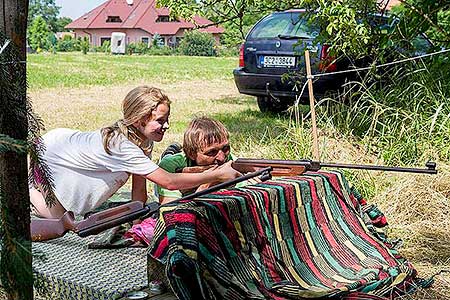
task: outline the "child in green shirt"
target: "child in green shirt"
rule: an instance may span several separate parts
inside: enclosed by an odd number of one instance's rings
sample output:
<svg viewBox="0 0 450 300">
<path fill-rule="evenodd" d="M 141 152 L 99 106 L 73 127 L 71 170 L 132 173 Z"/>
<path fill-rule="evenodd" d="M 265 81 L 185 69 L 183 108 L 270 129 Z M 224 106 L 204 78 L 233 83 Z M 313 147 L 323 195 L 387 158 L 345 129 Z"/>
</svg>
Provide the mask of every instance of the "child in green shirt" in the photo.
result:
<svg viewBox="0 0 450 300">
<path fill-rule="evenodd" d="M 163 154 L 158 166 L 170 173 L 183 173 L 206 172 L 218 168 L 226 162 L 233 159 L 229 143 L 229 135 L 228 131 L 222 123 L 207 117 L 197 117 L 190 122 L 187 129 L 184 134 L 183 145 L 175 144 L 169 146 L 172 151 L 166 151 L 171 153 Z M 210 183 L 190 190 L 169 190 L 157 185 L 155 190 L 159 199 L 160 203 L 166 203 L 196 191 L 209 187 Z"/>
</svg>

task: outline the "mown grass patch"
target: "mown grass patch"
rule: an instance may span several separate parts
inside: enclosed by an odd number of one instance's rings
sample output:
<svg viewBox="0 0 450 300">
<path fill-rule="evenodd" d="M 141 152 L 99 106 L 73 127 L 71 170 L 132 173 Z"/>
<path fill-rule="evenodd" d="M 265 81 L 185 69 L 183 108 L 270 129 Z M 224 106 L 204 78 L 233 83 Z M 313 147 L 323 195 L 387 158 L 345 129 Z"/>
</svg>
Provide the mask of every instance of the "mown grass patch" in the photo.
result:
<svg viewBox="0 0 450 300">
<path fill-rule="evenodd" d="M 232 71 L 237 65 L 237 58 L 215 57 L 160 56 L 153 56 L 139 55 L 131 56 L 109 55 L 101 53 L 90 53 L 86 55 L 79 53 L 60 53 L 54 54 L 45 53 L 28 55 L 28 75 L 30 91 L 46 88 L 74 88 L 90 86 L 107 86 L 137 82 L 144 82 L 167 83 L 180 81 L 201 80 L 224 80 L 232 78 Z"/>
</svg>

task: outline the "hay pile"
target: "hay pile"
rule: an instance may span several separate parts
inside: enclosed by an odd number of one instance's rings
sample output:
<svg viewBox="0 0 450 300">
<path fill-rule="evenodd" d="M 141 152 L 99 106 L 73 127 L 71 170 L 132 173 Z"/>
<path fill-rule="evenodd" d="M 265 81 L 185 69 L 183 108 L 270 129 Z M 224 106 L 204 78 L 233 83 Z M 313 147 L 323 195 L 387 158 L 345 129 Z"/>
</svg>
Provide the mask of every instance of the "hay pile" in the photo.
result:
<svg viewBox="0 0 450 300">
<path fill-rule="evenodd" d="M 428 262 L 434 264 L 446 265 L 450 263 L 450 166 L 440 165 L 438 166 L 439 170 L 439 175 L 421 175 L 407 174 L 397 175 L 395 180 L 391 186 L 381 193 L 377 194 L 372 201 L 378 204 L 386 216 L 390 225 L 391 236 L 403 238 L 404 244 L 400 252 L 405 256 L 416 261 Z"/>
</svg>

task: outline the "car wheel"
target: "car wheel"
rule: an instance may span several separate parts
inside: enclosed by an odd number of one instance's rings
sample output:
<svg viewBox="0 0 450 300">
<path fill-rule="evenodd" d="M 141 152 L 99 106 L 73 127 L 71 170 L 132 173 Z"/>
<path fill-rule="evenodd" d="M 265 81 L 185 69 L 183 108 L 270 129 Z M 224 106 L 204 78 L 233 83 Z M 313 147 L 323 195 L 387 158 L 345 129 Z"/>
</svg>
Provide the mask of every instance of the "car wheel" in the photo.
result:
<svg viewBox="0 0 450 300">
<path fill-rule="evenodd" d="M 265 113 L 269 112 L 274 113 L 280 113 L 284 111 L 292 104 L 290 100 L 288 99 L 282 98 L 278 99 L 281 101 L 276 100 L 269 96 L 257 96 L 257 103 L 259 108 L 261 112 Z"/>
</svg>

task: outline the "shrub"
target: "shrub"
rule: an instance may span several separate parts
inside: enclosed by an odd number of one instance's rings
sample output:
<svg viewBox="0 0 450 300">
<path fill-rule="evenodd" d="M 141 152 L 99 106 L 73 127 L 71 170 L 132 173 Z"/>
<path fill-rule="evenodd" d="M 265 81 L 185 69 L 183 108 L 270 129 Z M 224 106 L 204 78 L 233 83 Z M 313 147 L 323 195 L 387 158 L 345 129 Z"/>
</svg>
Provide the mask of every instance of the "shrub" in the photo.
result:
<svg viewBox="0 0 450 300">
<path fill-rule="evenodd" d="M 143 54 L 152 55 L 162 55 L 160 56 L 169 55 L 175 55 L 177 54 L 177 50 L 166 46 L 158 47 L 159 46 L 154 46 L 148 47 L 146 43 L 143 43 L 139 42 L 137 43 L 129 43 L 127 46 L 127 53 L 130 55 L 134 54 L 138 54 L 143 55 Z"/>
<path fill-rule="evenodd" d="M 28 32 L 29 38 L 28 37 L 30 47 L 34 50 L 38 51 L 47 50 L 51 44 L 49 40 L 49 36 L 50 32 L 48 28 L 48 25 L 44 19 L 40 15 L 33 20 Z"/>
<path fill-rule="evenodd" d="M 83 54 L 87 54 L 87 53 L 89 49 L 89 41 L 87 37 L 86 36 L 82 38 L 84 39 L 80 39 L 79 42 L 80 48 Z"/>
<path fill-rule="evenodd" d="M 149 48 L 146 52 L 146 54 L 150 55 L 161 56 L 166 56 L 179 54 L 176 48 L 172 48 L 165 46 L 161 46 L 163 47 L 153 47 Z"/>
<path fill-rule="evenodd" d="M 197 31 L 190 31 L 185 34 L 179 46 L 180 53 L 190 56 L 216 56 L 215 45 L 215 40 L 211 34 L 201 32 Z"/>
<path fill-rule="evenodd" d="M 100 47 L 100 51 L 106 53 L 110 53 L 111 51 L 111 42 L 109 41 L 105 41 Z"/>
<path fill-rule="evenodd" d="M 128 54 L 146 54 L 149 48 L 147 44 L 146 43 L 138 42 L 136 43 L 129 43 L 127 46 L 127 50 Z"/>
<path fill-rule="evenodd" d="M 163 47 L 164 45 L 164 41 L 162 37 L 157 33 L 155 33 L 152 40 L 152 45 L 155 47 Z"/>
<path fill-rule="evenodd" d="M 64 36 L 63 38 L 56 43 L 56 49 L 59 51 L 64 52 L 79 51 L 81 48 L 81 39 L 74 39 L 70 36 Z"/>
</svg>

